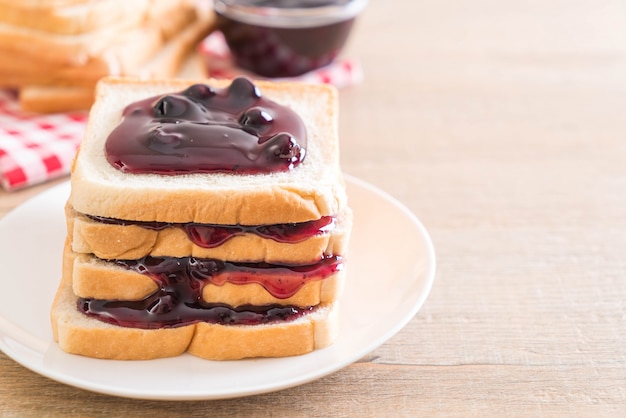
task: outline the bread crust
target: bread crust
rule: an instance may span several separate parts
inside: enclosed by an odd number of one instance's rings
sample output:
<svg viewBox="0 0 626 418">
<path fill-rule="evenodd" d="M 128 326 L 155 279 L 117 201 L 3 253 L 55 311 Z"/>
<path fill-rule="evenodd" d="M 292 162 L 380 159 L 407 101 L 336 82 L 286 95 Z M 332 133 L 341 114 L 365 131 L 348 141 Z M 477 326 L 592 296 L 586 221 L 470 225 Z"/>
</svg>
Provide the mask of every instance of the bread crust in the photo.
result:
<svg viewBox="0 0 626 418">
<path fill-rule="evenodd" d="M 238 262 L 255 262 L 309 264 L 321 259 L 325 255 L 346 254 L 352 215 L 348 208 L 338 215 L 335 230 L 318 235 L 296 243 L 282 243 L 250 233 L 233 237 L 215 248 L 204 248 L 192 242 L 181 227 L 170 227 L 159 230 L 150 229 L 135 225 L 123 225 L 102 223 L 78 213 L 70 207 L 66 207 L 68 231 L 72 236 L 72 249 L 78 253 L 91 253 L 102 259 L 138 259 L 148 255 L 158 256 L 210 258 Z"/>
<path fill-rule="evenodd" d="M 254 357 L 285 357 L 305 354 L 331 345 L 337 337 L 339 326 L 338 328 L 337 306 L 320 308 L 327 315 L 320 315 L 315 319 L 311 316 L 306 316 L 297 322 L 267 326 L 236 326 L 228 327 L 207 323 L 197 323 L 196 328 L 196 334 L 189 346 L 188 352 L 196 356 L 207 359 L 226 359 L 233 360 L 251 357 L 248 353 L 255 352 Z M 216 345 L 215 341 L 220 341 Z"/>
<path fill-rule="evenodd" d="M 19 99 L 21 109 L 26 112 L 47 113 L 51 113 L 77 111 L 88 109 L 93 104 L 95 91 L 92 87 L 50 86 L 45 86 L 29 85 L 20 88 Z"/>
<path fill-rule="evenodd" d="M 180 175 L 167 179 L 155 174 L 132 174 L 119 172 L 107 162 L 104 152 L 104 143 L 109 133 L 119 122 L 124 106 L 138 100 L 160 94 L 181 91 L 195 83 L 206 83 L 219 88 L 231 84 L 228 80 L 160 80 L 145 81 L 120 78 L 108 78 L 99 82 L 94 106 L 85 137 L 73 166 L 70 204 L 81 213 L 113 218 L 151 221 L 254 225 L 309 221 L 339 213 L 348 204 L 339 163 L 339 146 L 337 136 L 337 94 L 335 88 L 328 86 L 285 83 L 254 82 L 266 97 L 291 108 L 302 116 L 308 135 L 307 157 L 301 164 L 287 172 L 249 175 L 243 174 L 234 175 L 226 173 Z"/>
<path fill-rule="evenodd" d="M 47 68 L 46 75 L 36 75 L 25 80 L 22 68 L 33 68 L 33 60 L 0 50 L 0 61 L 5 63 L 1 67 L 8 70 L 6 62 L 11 62 L 15 68 L 10 77 L 2 82 L 13 85 L 21 85 L 19 97 L 21 110 L 48 113 L 90 109 L 95 99 L 95 86 L 97 79 L 117 72 L 142 78 L 165 77 L 175 76 L 194 47 L 214 29 L 215 17 L 213 13 L 199 14 L 197 19 L 166 42 L 161 49 L 145 61 L 146 53 L 151 52 L 150 41 L 138 41 L 136 37 L 132 43 L 126 42 L 120 45 L 113 45 L 100 57 L 91 57 L 87 63 L 78 67 Z M 143 52 L 137 53 L 140 46 Z M 39 84 L 31 84 L 34 80 Z M 157 43 L 161 44 L 160 36 Z"/>
<path fill-rule="evenodd" d="M 139 34 L 138 29 L 151 30 L 163 40 L 167 39 L 194 19 L 196 8 L 188 1 L 183 3 L 167 0 L 160 0 L 154 3 L 153 12 L 150 8 L 138 19 L 121 19 L 110 25 L 92 31 L 74 35 L 69 35 L 45 32 L 18 25 L 14 25 L 0 22 L 0 50 L 11 52 L 25 57 L 30 57 L 34 62 L 52 65 L 79 66 L 84 65 L 90 57 L 100 57 L 111 45 L 136 42 L 133 38 Z M 136 48 L 137 55 L 144 53 L 140 48 Z"/>
<path fill-rule="evenodd" d="M 174 19 L 166 18 L 167 24 L 160 21 L 148 21 L 139 26 L 112 33 L 108 39 L 101 39 L 94 35 L 93 45 L 83 45 L 79 40 L 72 42 L 68 39 L 65 43 L 57 41 L 58 45 L 48 45 L 40 47 L 46 54 L 33 56 L 32 49 L 27 49 L 25 44 L 20 48 L 14 43 L 11 48 L 0 46 L 0 74 L 2 78 L 1 85 L 7 86 L 50 85 L 62 85 L 78 87 L 89 87 L 95 90 L 95 85 L 99 79 L 108 75 L 134 74 L 140 67 L 154 56 L 179 32 L 196 21 L 197 13 L 192 7 L 176 12 Z M 41 64 L 46 60 L 47 53 L 53 54 L 56 59 L 66 55 L 68 59 L 44 64 L 47 71 L 42 71 Z M 0 42 L 3 36 L 3 27 L 0 23 Z M 24 43 L 35 43 L 44 41 L 25 40 Z M 81 62 L 71 62 L 73 58 Z M 163 20 L 168 15 L 164 12 Z M 10 36 L 18 36 L 11 32 Z M 53 37 L 49 42 L 55 42 Z"/>
<path fill-rule="evenodd" d="M 110 24 L 124 20 L 138 23 L 142 21 L 153 0 L 100 0 L 100 1 L 81 4 L 54 5 L 49 1 L 44 4 L 29 4 L 23 1 L 6 3 L 0 1 L 0 21 L 11 24 L 30 28 L 36 30 L 62 34 L 77 34 L 96 30 Z"/>
</svg>

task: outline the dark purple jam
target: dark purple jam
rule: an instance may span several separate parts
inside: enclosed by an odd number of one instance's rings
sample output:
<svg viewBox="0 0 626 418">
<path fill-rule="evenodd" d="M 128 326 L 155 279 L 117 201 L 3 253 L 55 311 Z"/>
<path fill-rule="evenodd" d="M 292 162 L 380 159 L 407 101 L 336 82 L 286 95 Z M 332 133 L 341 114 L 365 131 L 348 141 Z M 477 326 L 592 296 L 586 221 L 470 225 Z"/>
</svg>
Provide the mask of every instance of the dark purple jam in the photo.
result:
<svg viewBox="0 0 626 418">
<path fill-rule="evenodd" d="M 283 243 L 298 243 L 314 236 L 323 234 L 332 231 L 335 225 L 335 217 L 326 216 L 316 220 L 305 222 L 255 226 L 233 225 L 223 225 L 188 223 L 174 224 L 176 223 L 129 221 L 88 215 L 88 217 L 102 223 L 121 225 L 134 225 L 153 230 L 160 230 L 170 227 L 178 227 L 183 229 L 191 241 L 202 248 L 212 248 L 217 247 L 233 237 L 248 233 Z"/>
<path fill-rule="evenodd" d="M 237 65 L 265 77 L 290 77 L 302 74 L 329 64 L 338 56 L 346 41 L 353 25 L 354 17 L 342 21 L 324 25 L 311 27 L 270 27 L 246 23 L 218 13 L 218 27 L 223 33 Z"/>
<path fill-rule="evenodd" d="M 247 78 L 236 78 L 228 88 L 216 89 L 200 84 L 192 85 L 184 91 L 150 98 L 130 104 L 124 109 L 122 122 L 110 133 L 105 145 L 105 151 L 108 162 L 121 171 L 138 174 L 145 173 L 170 174 L 207 173 L 220 172 L 253 174 L 285 171 L 293 168 L 302 162 L 306 153 L 306 134 L 303 122 L 293 110 L 263 97 L 259 89 Z"/>
<path fill-rule="evenodd" d="M 155 293 L 140 301 L 99 300 L 79 298 L 77 306 L 80 311 L 105 322 L 126 327 L 150 329 L 188 325 L 198 322 L 206 322 L 222 324 L 243 324 L 250 325 L 293 320 L 313 309 L 312 307 L 297 307 L 288 305 L 242 306 L 235 308 L 223 304 L 207 303 L 202 300 L 202 290 L 205 284 L 210 282 L 219 285 L 228 282 L 235 284 L 259 283 L 270 293 L 278 298 L 287 298 L 294 295 L 306 282 L 325 279 L 343 268 L 342 258 L 333 256 L 322 259 L 317 264 L 302 266 L 274 265 L 263 263 L 233 263 L 210 259 L 161 257 L 145 257 L 139 260 L 118 260 L 114 263 L 126 268 L 150 276 L 160 287 Z"/>
</svg>

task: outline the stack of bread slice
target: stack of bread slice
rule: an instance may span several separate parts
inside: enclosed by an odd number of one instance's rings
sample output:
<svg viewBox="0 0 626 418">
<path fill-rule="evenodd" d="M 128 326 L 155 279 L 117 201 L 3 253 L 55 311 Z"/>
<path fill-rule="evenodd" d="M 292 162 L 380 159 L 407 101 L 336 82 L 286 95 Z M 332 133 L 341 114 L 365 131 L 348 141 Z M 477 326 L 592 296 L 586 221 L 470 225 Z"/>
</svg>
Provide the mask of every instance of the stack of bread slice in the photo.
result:
<svg viewBox="0 0 626 418">
<path fill-rule="evenodd" d="M 288 83 L 254 82 L 264 97 L 293 110 L 302 120 L 308 136 L 305 159 L 288 171 L 244 174 L 223 172 L 168 175 L 153 173 L 128 173 L 115 168 L 106 158 L 105 146 L 108 136 L 120 122 L 124 107 L 150 97 L 157 103 L 163 95 L 182 91 L 195 83 L 205 83 L 223 93 L 231 85 L 229 80 L 174 80 L 148 81 L 108 78 L 99 83 L 96 103 L 91 112 L 87 131 L 71 172 L 71 194 L 66 207 L 68 234 L 65 248 L 63 276 L 51 313 L 53 333 L 63 351 L 92 357 L 123 359 L 145 359 L 176 356 L 186 351 L 199 357 L 216 360 L 299 355 L 330 345 L 338 334 L 338 303 L 346 277 L 346 261 L 352 218 L 339 161 L 336 90 L 329 86 Z M 223 309 L 223 313 L 213 320 L 164 322 L 183 302 L 197 310 Z M 182 300 L 189 289 L 175 288 L 171 281 L 195 283 L 197 301 Z M 250 312 L 275 318 L 245 324 L 235 319 Z M 125 309 L 124 320 L 102 307 L 107 306 Z M 84 308 L 96 304 L 103 310 L 92 316 Z M 225 238 L 212 239 L 228 231 Z"/>
<path fill-rule="evenodd" d="M 88 109 L 93 104 L 95 83 L 106 75 L 129 75 L 143 77 L 163 77 L 174 76 L 188 53 L 211 31 L 214 21 L 212 11 L 205 7 L 198 7 L 194 0 L 0 0 L 0 88 L 19 89 L 21 106 L 24 110 L 42 112 Z"/>
</svg>

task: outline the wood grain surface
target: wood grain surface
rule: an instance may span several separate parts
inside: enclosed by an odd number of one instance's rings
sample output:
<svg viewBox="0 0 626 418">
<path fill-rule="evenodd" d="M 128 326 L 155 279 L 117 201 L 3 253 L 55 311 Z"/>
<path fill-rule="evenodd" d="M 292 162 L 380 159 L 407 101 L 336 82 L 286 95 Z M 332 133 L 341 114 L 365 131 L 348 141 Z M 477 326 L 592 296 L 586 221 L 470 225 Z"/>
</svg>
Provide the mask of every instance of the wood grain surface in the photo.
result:
<svg viewBox="0 0 626 418">
<path fill-rule="evenodd" d="M 431 232 L 437 254 L 437 274 L 431 295 L 417 316 L 393 339 L 351 366 L 318 381 L 279 392 L 239 399 L 199 402 L 162 402 L 121 399 L 83 391 L 40 377 L 0 354 L 0 416 L 335 416 L 406 417 L 423 416 L 626 416 L 626 3 L 616 0 L 531 0 L 527 1 L 465 0 L 372 0 L 359 21 L 345 54 L 358 58 L 364 67 L 365 82 L 341 91 L 340 129 L 344 170 L 387 191 L 408 206 Z M 0 192 L 0 216 L 51 184 L 12 193 Z M 385 287 L 385 277 L 380 278 L 381 293 Z"/>
</svg>

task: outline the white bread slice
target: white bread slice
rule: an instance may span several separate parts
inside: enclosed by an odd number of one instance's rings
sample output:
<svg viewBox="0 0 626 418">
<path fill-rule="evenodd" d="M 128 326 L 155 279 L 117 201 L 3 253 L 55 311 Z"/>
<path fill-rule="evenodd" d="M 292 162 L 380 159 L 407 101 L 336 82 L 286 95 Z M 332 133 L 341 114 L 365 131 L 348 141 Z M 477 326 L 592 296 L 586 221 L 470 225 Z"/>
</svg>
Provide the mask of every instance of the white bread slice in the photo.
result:
<svg viewBox="0 0 626 418">
<path fill-rule="evenodd" d="M 25 112 L 46 113 L 51 113 L 77 111 L 88 109 L 93 103 L 95 93 L 94 88 L 69 86 L 54 86 L 28 85 L 19 89 L 19 101 L 21 110 Z"/>
<path fill-rule="evenodd" d="M 42 31 L 64 34 L 75 34 L 93 31 L 114 23 L 122 21 L 128 21 L 138 23 L 143 19 L 153 0 L 102 0 L 85 2 L 77 4 L 62 4 L 54 5 L 52 1 L 48 1 L 37 4 L 27 2 L 23 1 L 0 2 L 0 21 L 10 24 Z"/>
<path fill-rule="evenodd" d="M 95 97 L 95 89 L 96 79 L 87 82 L 88 86 L 70 86 L 65 84 L 75 83 L 82 79 L 100 78 L 107 75 L 123 75 L 136 76 L 142 78 L 166 78 L 173 77 L 178 73 L 185 61 L 196 45 L 214 29 L 215 17 L 213 13 L 205 13 L 199 15 L 197 19 L 184 28 L 171 39 L 154 55 L 147 61 L 137 67 L 137 57 L 135 49 L 140 47 L 145 52 L 149 50 L 149 42 L 136 43 L 126 43 L 112 46 L 109 52 L 103 54 L 104 59 L 95 57 L 90 59 L 89 63 L 82 67 L 75 68 L 74 73 L 88 74 L 90 76 L 70 77 L 66 80 L 59 81 L 64 85 L 41 85 L 33 84 L 22 86 L 19 93 L 20 106 L 23 111 L 43 113 L 50 113 L 89 109 L 93 104 Z M 120 74 L 113 73 L 120 70 Z"/>
<path fill-rule="evenodd" d="M 169 78 L 174 77 L 178 73 L 186 59 L 202 40 L 208 36 L 216 28 L 216 17 L 213 10 L 206 10 L 200 8 L 196 9 L 192 9 L 194 20 L 189 22 L 183 27 L 174 27 L 174 33 L 164 33 L 168 41 L 161 50 L 142 66 L 130 69 L 121 75 L 137 77 L 144 79 L 163 78 Z"/>
<path fill-rule="evenodd" d="M 45 53 L 32 56 L 33 47 L 13 50 L 0 43 L 0 86 L 11 87 L 19 87 L 27 85 L 60 85 L 88 87 L 93 88 L 99 79 L 108 75 L 126 75 L 139 73 L 142 66 L 158 53 L 168 41 L 181 31 L 186 34 L 177 42 L 187 45 L 205 33 L 201 30 L 210 24 L 210 15 L 199 18 L 196 9 L 188 7 L 178 11 L 170 19 L 166 10 L 162 10 L 163 15 L 144 22 L 140 25 L 123 30 L 104 40 L 96 39 L 95 46 L 86 45 L 85 50 L 69 57 L 69 60 L 61 60 L 54 62 L 47 62 Z M 65 36 L 68 40 L 72 38 L 81 38 L 74 42 L 82 48 L 80 40 L 90 35 L 82 36 Z M 173 55 L 178 47 L 174 46 L 163 55 Z M 2 25 L 0 23 L 0 39 Z M 49 46 L 53 50 L 57 47 Z M 53 38 L 50 42 L 56 42 Z M 75 59 L 80 61 L 71 62 Z"/>
<path fill-rule="evenodd" d="M 87 3 L 94 1 L 95 0 L 20 0 L 21 5 L 25 7 L 34 8 L 51 8 L 65 6 L 75 5 Z M 0 0 L 0 4 L 10 6 L 16 1 L 14 0 Z"/>
<path fill-rule="evenodd" d="M 190 20 L 190 13 L 196 10 L 193 4 L 189 4 L 191 0 L 151 0 L 154 2 L 148 12 L 142 14 L 143 18 L 138 22 L 122 20 L 100 29 L 75 35 L 55 34 L 0 22 L 0 50 L 28 57 L 34 62 L 45 63 L 52 65 L 63 65 L 78 66 L 86 64 L 90 57 L 101 56 L 110 45 L 117 43 L 133 43 L 137 27 L 144 27 L 149 24 L 159 28 L 164 38 L 170 37 L 181 27 Z"/>
<path fill-rule="evenodd" d="M 29 85 L 67 86 L 82 87 L 93 89 L 99 79 L 110 74 L 121 74 L 125 71 L 129 71 L 141 65 L 148 60 L 162 48 L 165 42 L 161 29 L 157 24 L 149 23 L 143 26 L 129 30 L 125 35 L 129 35 L 133 42 L 128 42 L 124 37 L 114 40 L 104 49 L 95 56 L 86 58 L 84 62 L 79 64 L 48 65 L 30 57 L 20 55 L 11 51 L 0 51 L 0 86 L 9 87 L 21 87 Z M 12 55 L 13 59 L 9 59 Z"/>
<path fill-rule="evenodd" d="M 319 306 L 313 311 L 293 321 L 251 326 L 241 325 L 231 326 L 203 323 L 175 328 L 153 329 L 139 329 L 116 326 L 88 317 L 77 310 L 77 299 L 73 292 L 70 280 L 66 277 L 62 279 L 51 310 L 51 321 L 54 338 L 58 343 L 61 349 L 69 353 L 102 359 L 141 360 L 177 356 L 186 351 L 199 357 L 212 360 L 232 360 L 250 357 L 279 357 L 301 355 L 330 345 L 336 338 L 338 331 L 337 303 Z"/>
<path fill-rule="evenodd" d="M 311 237 L 303 241 L 294 243 L 282 243 L 250 233 L 234 236 L 219 246 L 212 248 L 204 248 L 193 243 L 181 227 L 170 227 L 159 230 L 144 228 L 137 225 L 121 225 L 98 222 L 78 213 L 71 208 L 67 208 L 68 233 L 72 235 L 72 247 L 75 252 L 93 254 L 102 259 L 138 259 L 148 255 L 159 256 L 212 258 L 237 262 L 256 262 L 306 264 L 319 260 L 323 255 L 346 254 L 352 220 L 351 211 L 346 207 L 337 218 L 335 226 L 332 231 Z"/>
<path fill-rule="evenodd" d="M 126 22 L 121 22 L 120 24 L 104 28 L 95 32 L 76 35 L 68 35 L 50 34 L 4 23 L 0 23 L 0 49 L 10 53 L 21 54 L 36 61 L 48 63 L 55 65 L 84 65 L 91 56 L 97 56 L 110 45 L 122 36 L 129 34 L 134 26 Z"/>
<path fill-rule="evenodd" d="M 331 86 L 255 81 L 265 97 L 293 109 L 303 119 L 308 136 L 307 155 L 302 163 L 290 171 L 251 175 L 222 173 L 167 176 L 152 174 L 130 174 L 119 171 L 107 162 L 103 147 L 109 134 L 118 124 L 124 107 L 138 100 L 162 94 L 181 91 L 194 83 L 207 83 L 217 88 L 229 86 L 229 80 L 164 80 L 144 81 L 133 79 L 108 78 L 99 82 L 95 104 L 92 108 L 86 132 L 73 166 L 71 180 L 72 190 L 69 202 L 77 211 L 86 214 L 121 219 L 183 223 L 190 222 L 235 225 L 255 225 L 310 221 L 340 213 L 348 204 L 343 179 L 339 164 L 339 146 L 337 134 L 337 90 Z"/>
</svg>

